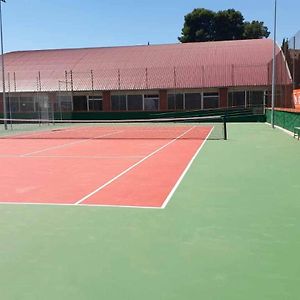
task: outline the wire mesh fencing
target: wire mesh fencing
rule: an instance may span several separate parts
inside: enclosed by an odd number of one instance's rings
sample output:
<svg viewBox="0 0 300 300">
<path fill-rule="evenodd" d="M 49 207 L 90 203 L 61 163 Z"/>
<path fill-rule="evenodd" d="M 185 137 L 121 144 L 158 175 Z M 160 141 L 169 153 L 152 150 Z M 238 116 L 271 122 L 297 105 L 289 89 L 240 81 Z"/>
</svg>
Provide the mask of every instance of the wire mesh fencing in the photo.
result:
<svg viewBox="0 0 300 300">
<path fill-rule="evenodd" d="M 300 89 L 300 31 L 298 31 L 298 33 L 293 36 L 288 42 L 287 60 L 288 62 L 293 81 L 293 90 Z"/>
<path fill-rule="evenodd" d="M 103 91 L 136 90 L 171 89 L 177 89 L 227 87 L 267 86 L 271 84 L 270 78 L 271 70 L 271 64 L 267 65 L 235 65 L 190 66 L 154 67 L 111 69 L 77 71 L 76 69 L 72 70 L 57 71 L 53 70 L 27 71 L 8 72 L 6 78 L 6 92 L 16 93 L 17 92 L 38 92 L 78 91 Z M 277 79 L 277 83 L 282 85 L 289 84 L 288 72 L 284 72 L 284 60 L 279 53 L 277 66 L 278 72 L 280 75 Z"/>
<path fill-rule="evenodd" d="M 122 91 L 153 91 L 164 90 L 171 91 L 175 95 L 180 91 L 196 89 L 204 91 L 223 87 L 237 89 L 255 88 L 268 91 L 266 105 L 270 104 L 271 95 L 270 93 L 272 81 L 272 62 L 266 65 L 218 65 L 154 67 L 111 69 L 100 69 L 81 71 L 75 70 L 54 70 L 42 69 L 38 71 L 27 70 L 15 72 L 11 71 L 7 72 L 5 77 L 6 83 L 7 111 L 10 117 L 17 113 L 32 113 L 41 118 L 55 116 L 56 118 L 74 110 L 74 96 L 89 96 L 91 105 L 95 104 L 97 99 L 93 99 L 94 95 L 108 91 L 119 93 L 122 97 Z M 279 52 L 276 58 L 276 107 L 291 107 L 292 86 L 290 75 L 283 53 Z"/>
</svg>

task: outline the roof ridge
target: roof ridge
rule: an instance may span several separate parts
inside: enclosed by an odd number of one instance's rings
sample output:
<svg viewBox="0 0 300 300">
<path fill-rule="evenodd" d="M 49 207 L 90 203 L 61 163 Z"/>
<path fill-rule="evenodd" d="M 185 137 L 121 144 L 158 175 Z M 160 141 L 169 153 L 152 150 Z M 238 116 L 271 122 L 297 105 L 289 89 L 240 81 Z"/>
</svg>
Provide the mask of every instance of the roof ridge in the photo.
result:
<svg viewBox="0 0 300 300">
<path fill-rule="evenodd" d="M 236 40 L 216 41 L 200 42 L 180 43 L 158 44 L 153 44 L 147 45 L 149 44 L 133 45 L 123 45 L 115 46 L 85 47 L 71 48 L 73 47 L 67 48 L 59 48 L 39 49 L 19 50 L 7 52 L 4 54 L 22 53 L 39 52 L 43 52 L 66 51 L 79 51 L 83 50 L 110 49 L 121 49 L 128 48 L 157 47 L 161 47 L 176 46 L 181 47 L 195 45 L 202 45 L 207 47 L 210 43 L 211 45 L 222 44 L 229 44 L 248 42 L 254 42 L 272 40 L 270 39 L 248 39 L 246 40 Z"/>
</svg>

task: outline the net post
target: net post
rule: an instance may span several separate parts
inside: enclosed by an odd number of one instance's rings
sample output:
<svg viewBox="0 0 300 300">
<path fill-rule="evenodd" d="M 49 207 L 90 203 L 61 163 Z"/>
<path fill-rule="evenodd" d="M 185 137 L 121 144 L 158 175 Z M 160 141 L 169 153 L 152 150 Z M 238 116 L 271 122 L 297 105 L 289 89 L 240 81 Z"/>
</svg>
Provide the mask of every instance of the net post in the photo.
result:
<svg viewBox="0 0 300 300">
<path fill-rule="evenodd" d="M 223 119 L 223 123 L 224 133 L 224 140 L 227 140 L 228 136 L 227 138 L 227 118 L 225 114 L 222 119 Z"/>
</svg>

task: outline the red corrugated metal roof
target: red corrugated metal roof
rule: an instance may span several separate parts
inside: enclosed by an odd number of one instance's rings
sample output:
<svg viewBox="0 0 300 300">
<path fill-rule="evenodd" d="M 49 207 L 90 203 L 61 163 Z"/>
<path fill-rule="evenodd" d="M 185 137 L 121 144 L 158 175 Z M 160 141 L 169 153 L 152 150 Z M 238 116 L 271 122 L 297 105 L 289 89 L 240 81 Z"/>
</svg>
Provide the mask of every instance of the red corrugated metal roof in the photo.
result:
<svg viewBox="0 0 300 300">
<path fill-rule="evenodd" d="M 230 41 L 160 45 L 75 49 L 45 50 L 12 52 L 5 55 L 6 72 L 10 73 L 11 86 L 15 86 L 17 91 L 35 90 L 38 73 L 40 71 L 42 90 L 58 90 L 58 81 L 65 81 L 65 71 L 73 71 L 73 88 L 77 90 L 89 90 L 93 88 L 99 90 L 140 89 L 175 88 L 193 88 L 231 86 L 261 86 L 269 84 L 270 72 L 268 64 L 272 59 L 272 40 L 266 39 L 256 40 Z M 285 82 L 290 81 L 286 71 Z M 15 72 L 16 82 L 12 82 Z M 71 82 L 70 73 L 67 80 Z"/>
</svg>

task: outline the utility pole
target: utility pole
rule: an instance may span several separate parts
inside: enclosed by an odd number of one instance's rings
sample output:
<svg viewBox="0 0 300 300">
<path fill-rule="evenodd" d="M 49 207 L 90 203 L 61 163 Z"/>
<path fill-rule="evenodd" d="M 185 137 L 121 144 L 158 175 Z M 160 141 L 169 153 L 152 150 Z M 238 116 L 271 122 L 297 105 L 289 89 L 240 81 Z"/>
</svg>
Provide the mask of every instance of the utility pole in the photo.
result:
<svg viewBox="0 0 300 300">
<path fill-rule="evenodd" d="M 273 61 L 272 80 L 272 102 L 271 119 L 271 123 L 273 129 L 275 127 L 274 116 L 276 89 L 276 40 L 277 22 L 277 0 L 275 0 L 274 3 L 274 28 L 273 47 Z"/>
<path fill-rule="evenodd" d="M 3 111 L 4 125 L 4 129 L 6 130 L 8 129 L 7 124 L 7 109 L 6 105 L 5 88 L 5 73 L 4 56 L 4 52 L 3 35 L 3 31 L 2 12 L 2 2 L 6 3 L 6 0 L 1 0 L 0 3 L 0 23 L 1 41 L 1 49 L 2 67 L 2 73 L 3 91 Z"/>
</svg>

